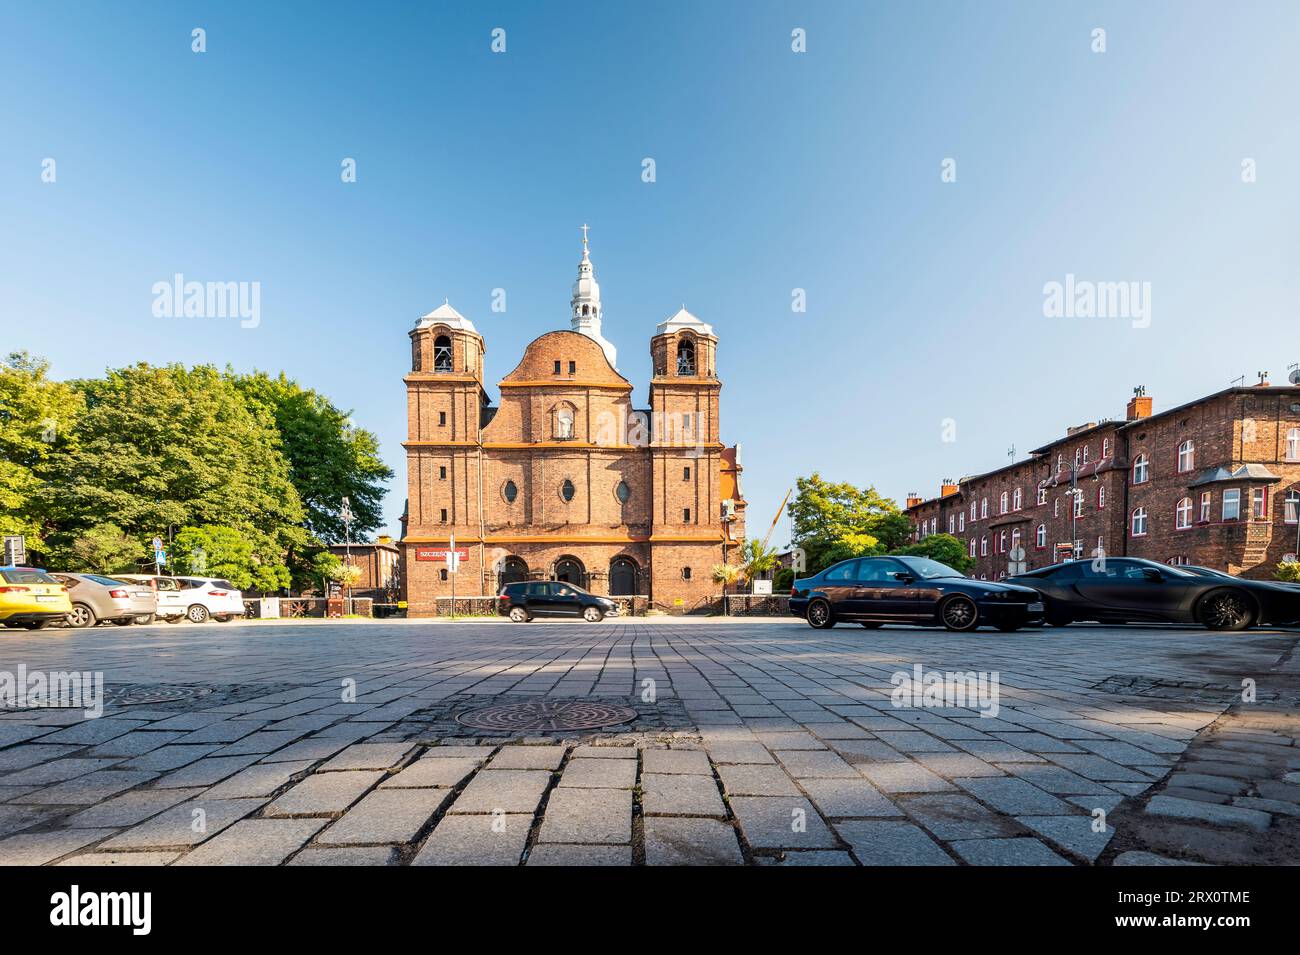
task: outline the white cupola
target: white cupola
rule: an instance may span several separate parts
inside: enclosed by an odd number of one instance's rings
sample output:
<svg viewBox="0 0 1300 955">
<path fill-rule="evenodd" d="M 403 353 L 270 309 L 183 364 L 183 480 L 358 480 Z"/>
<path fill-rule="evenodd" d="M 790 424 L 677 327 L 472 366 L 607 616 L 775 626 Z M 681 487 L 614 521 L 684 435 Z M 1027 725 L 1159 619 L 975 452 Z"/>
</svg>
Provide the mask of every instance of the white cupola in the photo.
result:
<svg viewBox="0 0 1300 955">
<path fill-rule="evenodd" d="M 616 368 L 616 347 L 601 335 L 602 311 L 599 285 L 595 278 L 588 247 L 588 226 L 584 224 L 583 229 L 583 248 L 577 279 L 574 284 L 571 302 L 571 326 L 573 330 L 587 336 L 600 344 L 611 366 Z"/>
</svg>

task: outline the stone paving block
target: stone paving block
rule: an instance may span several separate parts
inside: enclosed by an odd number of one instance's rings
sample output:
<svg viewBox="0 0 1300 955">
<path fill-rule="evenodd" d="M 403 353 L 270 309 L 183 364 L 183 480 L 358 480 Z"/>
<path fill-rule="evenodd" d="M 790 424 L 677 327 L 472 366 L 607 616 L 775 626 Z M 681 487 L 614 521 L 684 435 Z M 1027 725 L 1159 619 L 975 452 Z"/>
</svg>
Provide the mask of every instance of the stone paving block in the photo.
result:
<svg viewBox="0 0 1300 955">
<path fill-rule="evenodd" d="M 917 826 L 907 822 L 860 820 L 834 823 L 834 828 L 842 840 L 848 844 L 853 855 L 863 866 L 951 866 L 956 864 L 933 839 Z"/>
<path fill-rule="evenodd" d="M 760 732 L 756 734 L 761 742 L 771 750 L 822 750 L 827 748 L 826 744 L 819 740 L 810 733 L 803 731 L 793 732 Z"/>
<path fill-rule="evenodd" d="M 137 770 L 122 770 L 111 768 L 93 772 L 88 775 L 72 779 L 25 794 L 16 800 L 25 803 L 48 805 L 87 805 L 105 800 L 156 778 L 156 773 Z"/>
<path fill-rule="evenodd" d="M 1117 855 L 1112 864 L 1116 866 L 1203 866 L 1203 863 L 1175 859 L 1144 851 L 1129 851 Z"/>
<path fill-rule="evenodd" d="M 563 760 L 567 747 L 560 745 L 546 746 L 504 746 L 487 764 L 488 768 L 500 769 L 557 770 Z"/>
<path fill-rule="evenodd" d="M 575 758 L 569 761 L 564 770 L 559 783 L 561 788 L 623 788 L 630 789 L 635 785 L 637 765 L 633 760 L 623 760 Z"/>
<path fill-rule="evenodd" d="M 646 814 L 655 815 L 711 816 L 725 817 L 726 810 L 715 782 L 712 776 L 643 773 L 641 781 L 643 807 Z"/>
<path fill-rule="evenodd" d="M 543 770 L 484 770 L 473 778 L 451 806 L 449 813 L 491 813 L 499 811 L 507 814 L 524 813 L 533 814 L 550 783 L 552 774 Z"/>
<path fill-rule="evenodd" d="M 867 780 L 859 776 L 853 779 L 833 778 L 801 780 L 801 785 L 822 814 L 828 817 L 839 818 L 890 816 L 902 815 L 902 811 L 890 800 L 873 787 Z"/>
<path fill-rule="evenodd" d="M 74 855 L 58 863 L 57 866 L 133 867 L 162 866 L 170 864 L 180 857 L 181 853 L 177 851 L 138 851 L 136 852 L 90 852 Z"/>
<path fill-rule="evenodd" d="M 734 829 L 728 824 L 712 819 L 693 818 L 647 817 L 644 821 L 645 864 L 654 866 L 709 865 L 742 865 L 744 860 Z"/>
<path fill-rule="evenodd" d="M 1084 751 L 1074 744 L 1039 733 L 1033 732 L 991 732 L 990 735 L 1019 749 L 1040 754 L 1084 754 Z"/>
<path fill-rule="evenodd" d="M 214 753 L 221 748 L 219 744 L 204 744 L 202 745 L 166 745 L 120 764 L 122 768 L 159 772 L 166 772 L 184 767 L 202 758 Z"/>
<path fill-rule="evenodd" d="M 57 759 L 14 772 L 6 774 L 4 784 L 14 786 L 44 786 L 84 777 L 98 770 L 115 766 L 122 761 L 118 758 L 109 757 L 96 759 L 76 758 Z"/>
<path fill-rule="evenodd" d="M 28 743 L 0 750 L 0 773 L 9 775 L 36 765 L 53 761 L 84 748 L 82 746 L 68 744 L 60 745 L 48 745 L 40 743 Z"/>
<path fill-rule="evenodd" d="M 72 816 L 63 824 L 72 828 L 100 828 L 133 826 L 177 804 L 201 794 L 204 790 L 198 787 L 182 789 L 154 789 L 129 792 L 93 806 Z"/>
<path fill-rule="evenodd" d="M 915 796 L 902 804 L 907 814 L 941 840 L 978 839 L 1014 835 L 1018 832 L 1016 826 L 1006 817 L 989 811 L 968 796 L 952 793 Z"/>
<path fill-rule="evenodd" d="M 984 866 L 1069 866 L 1070 862 L 1053 851 L 1037 839 L 1026 837 L 1013 838 L 983 839 L 952 842 L 951 847 L 971 865 Z"/>
<path fill-rule="evenodd" d="M 141 730 L 135 730 L 92 748 L 84 754 L 89 757 L 133 757 L 143 755 L 164 745 L 175 742 L 188 734 L 177 731 L 172 732 Z"/>
<path fill-rule="evenodd" d="M 802 867 L 809 866 L 856 866 L 852 856 L 847 852 L 835 850 L 807 850 L 803 851 L 786 851 L 777 855 L 756 857 L 754 861 L 761 866 L 777 867 L 788 866 Z"/>
<path fill-rule="evenodd" d="M 117 833 L 116 829 L 67 829 L 41 833 L 21 833 L 0 841 L 0 865 L 43 865 Z"/>
<path fill-rule="evenodd" d="M 315 773 L 300 781 L 270 804 L 266 811 L 269 816 L 318 815 L 341 813 L 384 777 L 383 771 L 367 771 L 361 770 L 332 773 Z"/>
<path fill-rule="evenodd" d="M 68 743 L 86 745 L 100 744 L 124 735 L 144 725 L 144 721 L 106 717 L 95 719 L 89 719 L 59 731 L 40 737 L 42 743 Z"/>
<path fill-rule="evenodd" d="M 719 765 L 718 772 L 728 796 L 797 796 L 799 791 L 785 771 L 778 766 L 744 765 Z"/>
<path fill-rule="evenodd" d="M 1017 821 L 1072 853 L 1090 862 L 1095 862 L 1116 832 L 1109 824 L 1102 832 L 1093 832 L 1094 816 L 1069 815 L 1065 816 L 1016 816 Z"/>
<path fill-rule="evenodd" d="M 421 758 L 409 764 L 396 773 L 385 779 L 380 785 L 380 789 L 403 788 L 427 788 L 431 787 L 452 788 L 458 785 L 478 768 L 482 761 L 478 758 L 459 759 L 439 758 Z"/>
<path fill-rule="evenodd" d="M 889 731 L 879 731 L 875 734 L 878 739 L 904 754 L 935 753 L 955 752 L 955 747 L 934 736 L 924 732 L 904 731 L 897 732 Z"/>
<path fill-rule="evenodd" d="M 1245 827 L 1262 832 L 1270 826 L 1271 818 L 1268 813 L 1236 806 L 1228 806 L 1157 794 L 1148 803 L 1145 811 L 1149 815 L 1201 821 L 1215 825 Z"/>
<path fill-rule="evenodd" d="M 1008 777 L 993 778 L 975 777 L 956 779 L 957 784 L 977 798 L 1001 812 L 1009 814 L 1042 815 L 1069 815 L 1072 809 L 1067 803 L 1021 779 Z"/>
<path fill-rule="evenodd" d="M 1215 776 L 1192 772 L 1176 771 L 1168 776 L 1165 781 L 1166 787 L 1197 789 L 1228 796 L 1244 794 L 1250 787 L 1250 783 L 1243 780 L 1220 776 Z"/>
<path fill-rule="evenodd" d="M 183 788 L 197 786 L 210 786 L 233 775 L 258 760 L 256 753 L 242 756 L 222 757 L 213 756 L 199 759 L 161 776 L 154 785 L 158 788 Z M 155 752 L 161 753 L 170 747 L 165 747 Z"/>
<path fill-rule="evenodd" d="M 100 848 L 108 850 L 164 848 L 197 845 L 265 805 L 265 799 L 209 800 L 201 797 L 177 805 L 125 831 L 104 843 Z"/>
<path fill-rule="evenodd" d="M 211 724 L 187 734 L 179 741 L 185 744 L 230 743 L 241 739 L 253 733 L 266 724 L 264 720 L 233 719 Z"/>
<path fill-rule="evenodd" d="M 835 838 L 811 803 L 803 797 L 744 797 L 732 797 L 729 802 L 747 842 L 754 848 L 791 849 L 836 848 Z"/>
<path fill-rule="evenodd" d="M 918 763 L 909 760 L 904 762 L 864 763 L 856 763 L 856 769 L 878 788 L 888 793 L 935 792 L 955 789 L 953 785 Z"/>
<path fill-rule="evenodd" d="M 990 763 L 1002 764 L 1007 763 L 1043 763 L 1048 762 L 1044 756 L 1026 751 L 999 740 L 955 740 L 955 746 Z"/>
<path fill-rule="evenodd" d="M 1099 796 L 1114 795 L 1113 791 L 1107 784 L 1092 780 L 1050 763 L 999 763 L 998 767 L 1048 792 L 1058 795 L 1095 795 Z"/>
<path fill-rule="evenodd" d="M 637 759 L 638 752 L 636 746 L 594 745 L 577 746 L 573 753 L 573 758 Z"/>
<path fill-rule="evenodd" d="M 304 760 L 317 761 L 328 758 L 338 753 L 348 745 L 347 740 L 314 737 L 300 740 L 263 756 L 260 762 L 299 761 Z"/>
<path fill-rule="evenodd" d="M 529 852 L 527 866 L 630 866 L 632 862 L 632 846 L 612 845 L 577 845 L 539 844 Z"/>
<path fill-rule="evenodd" d="M 1006 775 L 1002 770 L 970 754 L 953 751 L 949 753 L 919 753 L 914 756 L 915 760 L 933 772 L 947 778 L 984 776 L 995 777 Z"/>
<path fill-rule="evenodd" d="M 568 789 L 558 788 L 550 794 L 539 835 L 539 842 L 564 843 L 630 843 L 631 837 L 632 794 L 630 790 L 616 789 Z"/>
<path fill-rule="evenodd" d="M 773 764 L 775 760 L 767 749 L 761 743 L 748 741 L 708 742 L 707 749 L 708 753 L 717 764 Z"/>
<path fill-rule="evenodd" d="M 343 750 L 319 768 L 318 772 L 362 770 L 382 770 L 396 767 L 415 747 L 408 743 L 357 743 Z"/>
<path fill-rule="evenodd" d="M 218 755 L 227 756 L 253 754 L 253 753 L 268 754 L 284 747 L 295 741 L 301 734 L 291 731 L 257 731 L 219 749 Z"/>
<path fill-rule="evenodd" d="M 182 857 L 176 864 L 181 866 L 220 865 L 273 866 L 279 864 L 308 841 L 328 821 L 323 819 L 245 819 L 231 826 Z"/>
<path fill-rule="evenodd" d="M 1154 780 L 1148 775 L 1128 767 L 1122 766 L 1095 755 L 1081 755 L 1065 753 L 1052 753 L 1051 761 L 1087 778 L 1105 782 L 1126 782 L 1150 784 Z"/>
<path fill-rule="evenodd" d="M 394 864 L 398 849 L 390 846 L 344 847 L 319 847 L 308 846 L 286 863 L 291 866 L 385 866 Z"/>
<path fill-rule="evenodd" d="M 672 749 L 645 749 L 642 753 L 642 774 L 679 774 L 712 776 L 712 770 L 707 752 L 700 750 Z"/>
<path fill-rule="evenodd" d="M 1300 816 L 1300 805 L 1279 800 L 1257 797 L 1237 797 L 1232 800 L 1233 805 L 1282 815 L 1295 816 Z"/>
<path fill-rule="evenodd" d="M 411 863 L 418 866 L 431 865 L 513 866 L 518 865 L 526 845 L 533 817 L 529 814 L 477 815 L 447 815 L 437 825 Z M 516 772 L 503 770 L 498 773 Z"/>
<path fill-rule="evenodd" d="M 205 795 L 209 798 L 240 798 L 272 795 L 276 791 L 289 783 L 292 776 L 304 772 L 314 764 L 308 761 L 298 762 L 258 763 L 245 768 L 235 775 L 212 787 Z"/>
<path fill-rule="evenodd" d="M 873 739 L 867 740 L 831 740 L 831 747 L 851 764 L 889 762 L 907 763 L 909 758 L 881 741 Z"/>
<path fill-rule="evenodd" d="M 813 778 L 861 778 L 856 769 L 832 751 L 826 750 L 817 751 L 797 750 L 775 750 L 774 754 L 789 775 L 798 780 Z"/>
<path fill-rule="evenodd" d="M 63 810 L 54 807 L 13 805 L 0 805 L 0 838 L 14 834 L 60 814 Z"/>
<path fill-rule="evenodd" d="M 409 789 L 381 790 L 370 792 L 317 838 L 316 843 L 323 845 L 340 845 L 386 843 L 402 843 L 414 840 L 425 825 L 451 799 L 451 791 L 446 789 Z"/>
</svg>

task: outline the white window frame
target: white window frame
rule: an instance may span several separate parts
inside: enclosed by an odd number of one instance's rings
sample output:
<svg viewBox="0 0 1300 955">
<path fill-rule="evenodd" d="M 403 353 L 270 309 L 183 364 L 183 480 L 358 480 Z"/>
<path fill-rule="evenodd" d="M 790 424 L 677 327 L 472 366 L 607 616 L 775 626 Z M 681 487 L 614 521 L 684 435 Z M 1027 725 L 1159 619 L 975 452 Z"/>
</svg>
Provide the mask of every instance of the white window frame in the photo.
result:
<svg viewBox="0 0 1300 955">
<path fill-rule="evenodd" d="M 1009 510 L 1009 495 L 1007 491 L 1002 491 L 999 497 L 999 514 L 1007 514 Z"/>
<path fill-rule="evenodd" d="M 1222 491 L 1221 519 L 1224 521 L 1239 520 L 1241 515 L 1241 491 L 1237 488 L 1229 488 Z"/>
<path fill-rule="evenodd" d="M 1014 511 L 1022 510 L 1023 502 L 1022 488 L 1016 487 L 1013 492 L 1012 501 L 1012 506 Z"/>
<path fill-rule="evenodd" d="M 1284 523 L 1294 525 L 1300 522 L 1300 490 L 1292 489 L 1287 492 L 1284 501 Z"/>
<path fill-rule="evenodd" d="M 1139 506 L 1132 511 L 1130 521 L 1130 536 L 1135 538 L 1147 536 L 1149 531 L 1148 514 L 1145 507 Z"/>
<path fill-rule="evenodd" d="M 1186 473 L 1195 469 L 1195 444 L 1194 440 L 1189 438 L 1183 441 L 1178 447 L 1177 466 L 1178 473 Z"/>
<path fill-rule="evenodd" d="M 1268 497 L 1267 488 L 1251 488 L 1251 519 L 1257 521 L 1266 521 L 1268 518 Z"/>
<path fill-rule="evenodd" d="M 1035 545 L 1037 549 L 1045 549 L 1047 540 L 1047 529 L 1044 523 L 1037 524 L 1035 535 Z"/>
<path fill-rule="evenodd" d="M 1045 505 L 1047 501 L 1047 491 L 1046 487 L 1040 485 L 1037 489 L 1037 505 Z"/>
<path fill-rule="evenodd" d="M 1285 458 L 1288 461 L 1300 461 L 1300 428 L 1292 428 L 1287 431 Z"/>
<path fill-rule="evenodd" d="M 986 496 L 981 499 L 980 506 L 980 519 L 986 519 L 988 515 L 988 498 Z"/>
<path fill-rule="evenodd" d="M 1176 519 L 1175 526 L 1175 530 L 1185 530 L 1193 527 L 1193 520 L 1192 518 L 1194 507 L 1191 497 L 1183 497 L 1177 503 L 1175 510 Z"/>
<path fill-rule="evenodd" d="M 1144 484 L 1150 480 L 1150 460 L 1145 453 L 1139 453 L 1134 460 L 1131 472 L 1131 483 L 1135 485 Z"/>
<path fill-rule="evenodd" d="M 1211 521 L 1212 509 L 1212 492 L 1208 490 L 1202 492 L 1200 503 L 1199 520 L 1203 523 L 1208 523 Z"/>
</svg>

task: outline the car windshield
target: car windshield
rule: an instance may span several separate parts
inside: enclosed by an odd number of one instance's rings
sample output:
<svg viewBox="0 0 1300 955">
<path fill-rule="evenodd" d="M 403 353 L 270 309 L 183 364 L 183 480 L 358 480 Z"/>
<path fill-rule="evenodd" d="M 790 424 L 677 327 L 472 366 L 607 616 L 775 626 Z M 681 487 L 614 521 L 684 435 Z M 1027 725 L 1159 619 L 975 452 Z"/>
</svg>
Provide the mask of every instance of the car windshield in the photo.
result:
<svg viewBox="0 0 1300 955">
<path fill-rule="evenodd" d="M 0 578 L 10 584 L 58 584 L 58 581 L 40 570 L 25 570 L 10 570 L 0 571 Z"/>
<path fill-rule="evenodd" d="M 947 577 L 964 577 L 950 566 L 928 558 L 914 557 L 900 557 L 899 560 L 911 571 L 922 579 L 931 579 Z"/>
<path fill-rule="evenodd" d="M 105 586 L 114 587 L 127 583 L 134 583 L 113 578 L 91 574 L 82 575 L 87 579 Z"/>
</svg>

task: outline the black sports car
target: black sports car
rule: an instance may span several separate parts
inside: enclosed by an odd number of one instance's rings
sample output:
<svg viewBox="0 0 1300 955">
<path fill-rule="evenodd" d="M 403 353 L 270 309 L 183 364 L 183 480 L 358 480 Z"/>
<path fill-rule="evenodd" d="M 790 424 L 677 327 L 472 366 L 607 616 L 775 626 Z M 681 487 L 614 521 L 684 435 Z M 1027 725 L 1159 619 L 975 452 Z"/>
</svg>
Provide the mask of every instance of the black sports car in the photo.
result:
<svg viewBox="0 0 1300 955">
<path fill-rule="evenodd" d="M 1008 578 L 1013 582 L 1031 587 L 1044 596 L 1047 623 L 1059 626 L 1082 620 L 1115 623 L 1150 621 L 1200 624 L 1210 629 L 1236 631 L 1258 624 L 1285 625 L 1300 621 L 1300 590 L 1278 583 L 1237 578 L 1224 573 L 1199 569 L 1195 572 L 1141 558 L 1109 558 L 1066 562 Z"/>
<path fill-rule="evenodd" d="M 1029 623 L 1041 622 L 1044 608 L 1036 593 L 1027 587 L 967 579 L 949 566 L 927 558 L 906 556 L 853 558 L 836 564 L 810 578 L 795 580 L 791 591 L 790 612 L 805 619 L 815 628 L 830 628 L 840 621 L 857 622 L 870 629 L 886 623 L 929 624 L 941 623 L 950 630 L 967 631 L 988 624 L 1004 631 L 1014 631 Z"/>
</svg>

